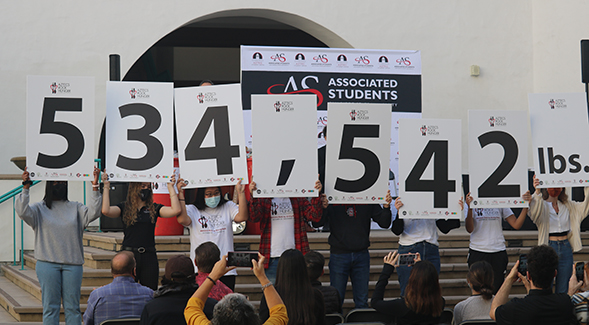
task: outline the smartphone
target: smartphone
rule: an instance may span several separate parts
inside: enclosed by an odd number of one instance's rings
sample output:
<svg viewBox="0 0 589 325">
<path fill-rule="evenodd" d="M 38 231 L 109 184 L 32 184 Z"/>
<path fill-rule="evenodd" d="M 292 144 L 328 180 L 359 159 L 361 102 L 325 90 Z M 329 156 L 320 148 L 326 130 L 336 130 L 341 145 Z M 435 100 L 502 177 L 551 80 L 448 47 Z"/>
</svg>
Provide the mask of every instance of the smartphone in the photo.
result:
<svg viewBox="0 0 589 325">
<path fill-rule="evenodd" d="M 253 259 L 257 261 L 258 259 L 258 252 L 228 252 L 228 259 L 227 264 L 228 266 L 247 267 L 253 267 L 252 260 Z"/>
<path fill-rule="evenodd" d="M 528 275 L 527 274 L 527 254 L 521 254 L 519 257 L 519 263 L 518 272 L 524 276 Z"/>
<path fill-rule="evenodd" d="M 577 281 L 580 282 L 584 281 L 584 262 L 577 262 L 575 265 L 575 266 Z"/>
<path fill-rule="evenodd" d="M 411 266 L 415 264 L 415 259 L 417 254 L 413 253 L 409 253 L 405 254 L 399 254 L 398 260 L 397 262 L 397 266 Z"/>
</svg>

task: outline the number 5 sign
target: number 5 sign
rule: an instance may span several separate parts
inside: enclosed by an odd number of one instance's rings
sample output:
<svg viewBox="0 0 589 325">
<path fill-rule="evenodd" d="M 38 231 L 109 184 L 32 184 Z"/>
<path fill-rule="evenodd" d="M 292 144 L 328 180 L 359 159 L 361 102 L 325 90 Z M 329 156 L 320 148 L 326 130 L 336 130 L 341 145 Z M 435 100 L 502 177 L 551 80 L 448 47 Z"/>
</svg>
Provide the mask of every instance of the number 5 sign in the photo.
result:
<svg viewBox="0 0 589 325">
<path fill-rule="evenodd" d="M 388 187 L 391 125 L 391 104 L 328 103 L 328 111 L 329 129 L 327 141 L 325 191 L 329 201 L 333 203 L 356 203 L 360 204 L 375 203 L 384 203 Z"/>
<path fill-rule="evenodd" d="M 399 156 L 400 196 L 404 205 L 399 211 L 400 218 L 429 219 L 459 219 L 461 215 L 459 201 L 461 194 L 461 120 L 417 119 L 400 119 L 399 124 Z"/>
<path fill-rule="evenodd" d="M 26 148 L 27 164 L 31 179 L 36 180 L 91 180 L 95 154 L 94 145 L 94 101 L 94 77 L 64 77 L 42 76 L 27 76 L 27 129 Z"/>
<path fill-rule="evenodd" d="M 469 110 L 469 165 L 470 187 L 473 200 L 471 208 L 525 207 L 529 205 L 520 197 L 527 189 L 527 164 L 528 158 L 527 153 L 527 130 L 528 120 L 526 111 L 503 111 Z"/>
<path fill-rule="evenodd" d="M 239 84 L 221 85 L 184 88 L 175 89 L 176 118 L 179 158 L 181 175 L 188 183 L 187 188 L 211 186 L 234 185 L 241 178 L 243 184 L 247 183 L 247 169 L 245 157 L 245 138 L 243 126 L 243 116 L 241 102 L 241 88 Z"/>
<path fill-rule="evenodd" d="M 123 181 L 160 182 L 169 178 L 174 173 L 173 160 L 173 83 L 111 82 L 107 82 L 106 154 L 107 170 L 112 181 Z"/>
</svg>

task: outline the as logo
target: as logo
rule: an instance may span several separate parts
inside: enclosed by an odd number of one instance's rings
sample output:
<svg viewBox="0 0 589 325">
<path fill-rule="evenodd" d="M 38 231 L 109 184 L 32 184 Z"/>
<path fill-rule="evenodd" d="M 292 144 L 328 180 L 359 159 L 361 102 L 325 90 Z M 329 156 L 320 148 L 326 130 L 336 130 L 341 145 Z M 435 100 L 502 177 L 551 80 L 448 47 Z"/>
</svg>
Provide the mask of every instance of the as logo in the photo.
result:
<svg viewBox="0 0 589 325">
<path fill-rule="evenodd" d="M 276 54 L 271 56 L 271 59 L 274 61 L 285 62 L 286 60 L 285 54 L 283 53 L 278 53 Z"/>
<path fill-rule="evenodd" d="M 364 64 L 366 65 L 370 64 L 370 61 L 368 56 L 360 56 L 356 58 L 355 57 L 355 61 L 358 63 Z"/>
<path fill-rule="evenodd" d="M 307 81 L 310 79 L 314 80 L 317 85 L 319 82 L 319 78 L 316 76 L 310 75 L 302 78 L 300 85 L 302 89 L 299 90 L 294 76 L 290 76 L 286 85 L 282 84 L 276 84 L 272 85 L 267 89 L 266 94 L 288 94 L 307 93 L 311 93 L 317 95 L 317 106 L 321 105 L 323 101 L 323 94 L 319 90 L 310 88 L 307 84 Z M 279 86 L 284 86 L 281 93 L 272 91 L 274 88 L 281 87 Z M 292 91 L 289 91 L 289 88 L 292 88 Z"/>
<path fill-rule="evenodd" d="M 327 63 L 329 61 L 326 54 L 321 54 L 314 57 L 313 58 L 316 62 Z"/>
<path fill-rule="evenodd" d="M 398 59 L 397 58 L 396 63 L 398 63 L 399 65 L 403 65 L 407 66 L 411 65 L 411 60 L 410 62 L 409 57 L 402 57 Z"/>
</svg>

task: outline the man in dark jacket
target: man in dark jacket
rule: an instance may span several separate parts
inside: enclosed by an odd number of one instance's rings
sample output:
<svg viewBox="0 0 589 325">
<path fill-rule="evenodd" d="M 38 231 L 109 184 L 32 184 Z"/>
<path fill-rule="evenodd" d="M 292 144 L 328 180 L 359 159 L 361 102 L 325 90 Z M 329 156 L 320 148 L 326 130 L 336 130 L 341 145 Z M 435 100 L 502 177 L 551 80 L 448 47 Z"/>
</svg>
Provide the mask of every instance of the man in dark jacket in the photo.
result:
<svg viewBox="0 0 589 325">
<path fill-rule="evenodd" d="M 141 315 L 140 324 L 148 324 L 152 325 L 159 324 L 163 325 L 168 324 L 186 324 L 184 314 L 184 310 L 189 299 L 198 288 L 198 286 L 195 282 L 195 274 L 194 265 L 189 257 L 182 255 L 177 255 L 170 258 L 167 262 L 165 268 L 165 273 L 162 279 L 162 286 L 158 290 L 154 292 L 154 299 L 147 303 Z M 213 317 L 213 309 L 217 301 L 210 298 L 205 302 L 204 311 L 206 316 L 210 319 Z"/>
<path fill-rule="evenodd" d="M 309 279 L 313 287 L 321 291 L 324 297 L 325 309 L 325 314 L 338 313 L 342 314 L 342 307 L 340 301 L 340 295 L 336 288 L 332 286 L 323 286 L 319 279 L 324 273 L 324 267 L 325 259 L 323 255 L 317 251 L 311 250 L 304 256 L 307 267 Z"/>
</svg>

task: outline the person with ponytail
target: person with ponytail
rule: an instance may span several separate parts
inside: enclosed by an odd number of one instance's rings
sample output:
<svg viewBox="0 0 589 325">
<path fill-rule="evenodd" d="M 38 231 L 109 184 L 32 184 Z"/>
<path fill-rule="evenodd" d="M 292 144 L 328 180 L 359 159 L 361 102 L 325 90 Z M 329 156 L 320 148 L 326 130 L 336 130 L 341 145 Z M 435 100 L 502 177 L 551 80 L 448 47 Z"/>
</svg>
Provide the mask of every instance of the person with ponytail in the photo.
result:
<svg viewBox="0 0 589 325">
<path fill-rule="evenodd" d="M 371 307 L 382 313 L 395 318 L 397 325 L 414 324 L 438 324 L 440 320 L 445 304 L 445 301 L 441 294 L 441 289 L 437 270 L 431 262 L 427 261 L 422 261 L 419 252 L 415 258 L 415 263 L 411 268 L 410 274 L 405 291 L 405 295 L 401 298 L 385 301 L 384 294 L 388 281 L 394 270 L 399 257 L 398 251 L 393 251 L 385 256 L 383 270 L 375 287 L 371 303 Z"/>
<path fill-rule="evenodd" d="M 479 261 L 472 264 L 467 275 L 467 282 L 471 290 L 472 296 L 467 299 L 460 302 L 454 307 L 454 324 L 459 324 L 466 320 L 490 319 L 489 314 L 493 298 L 494 286 L 493 288 L 494 275 L 493 268 L 490 263 L 483 261 Z"/>
<path fill-rule="evenodd" d="M 136 279 L 141 284 L 150 288 L 155 291 L 158 287 L 159 265 L 155 245 L 155 229 L 157 218 L 161 217 L 166 218 L 175 217 L 181 213 L 181 209 L 178 197 L 174 188 L 176 176 L 172 175 L 167 185 L 171 203 L 171 207 L 164 206 L 153 201 L 152 183 L 146 182 L 134 182 L 129 184 L 126 201 L 114 206 L 110 206 L 109 192 L 110 186 L 107 173 L 103 172 L 102 178 L 104 185 L 103 189 L 102 214 L 111 218 L 122 218 L 124 236 L 121 250 L 132 251 L 136 261 Z"/>
</svg>

